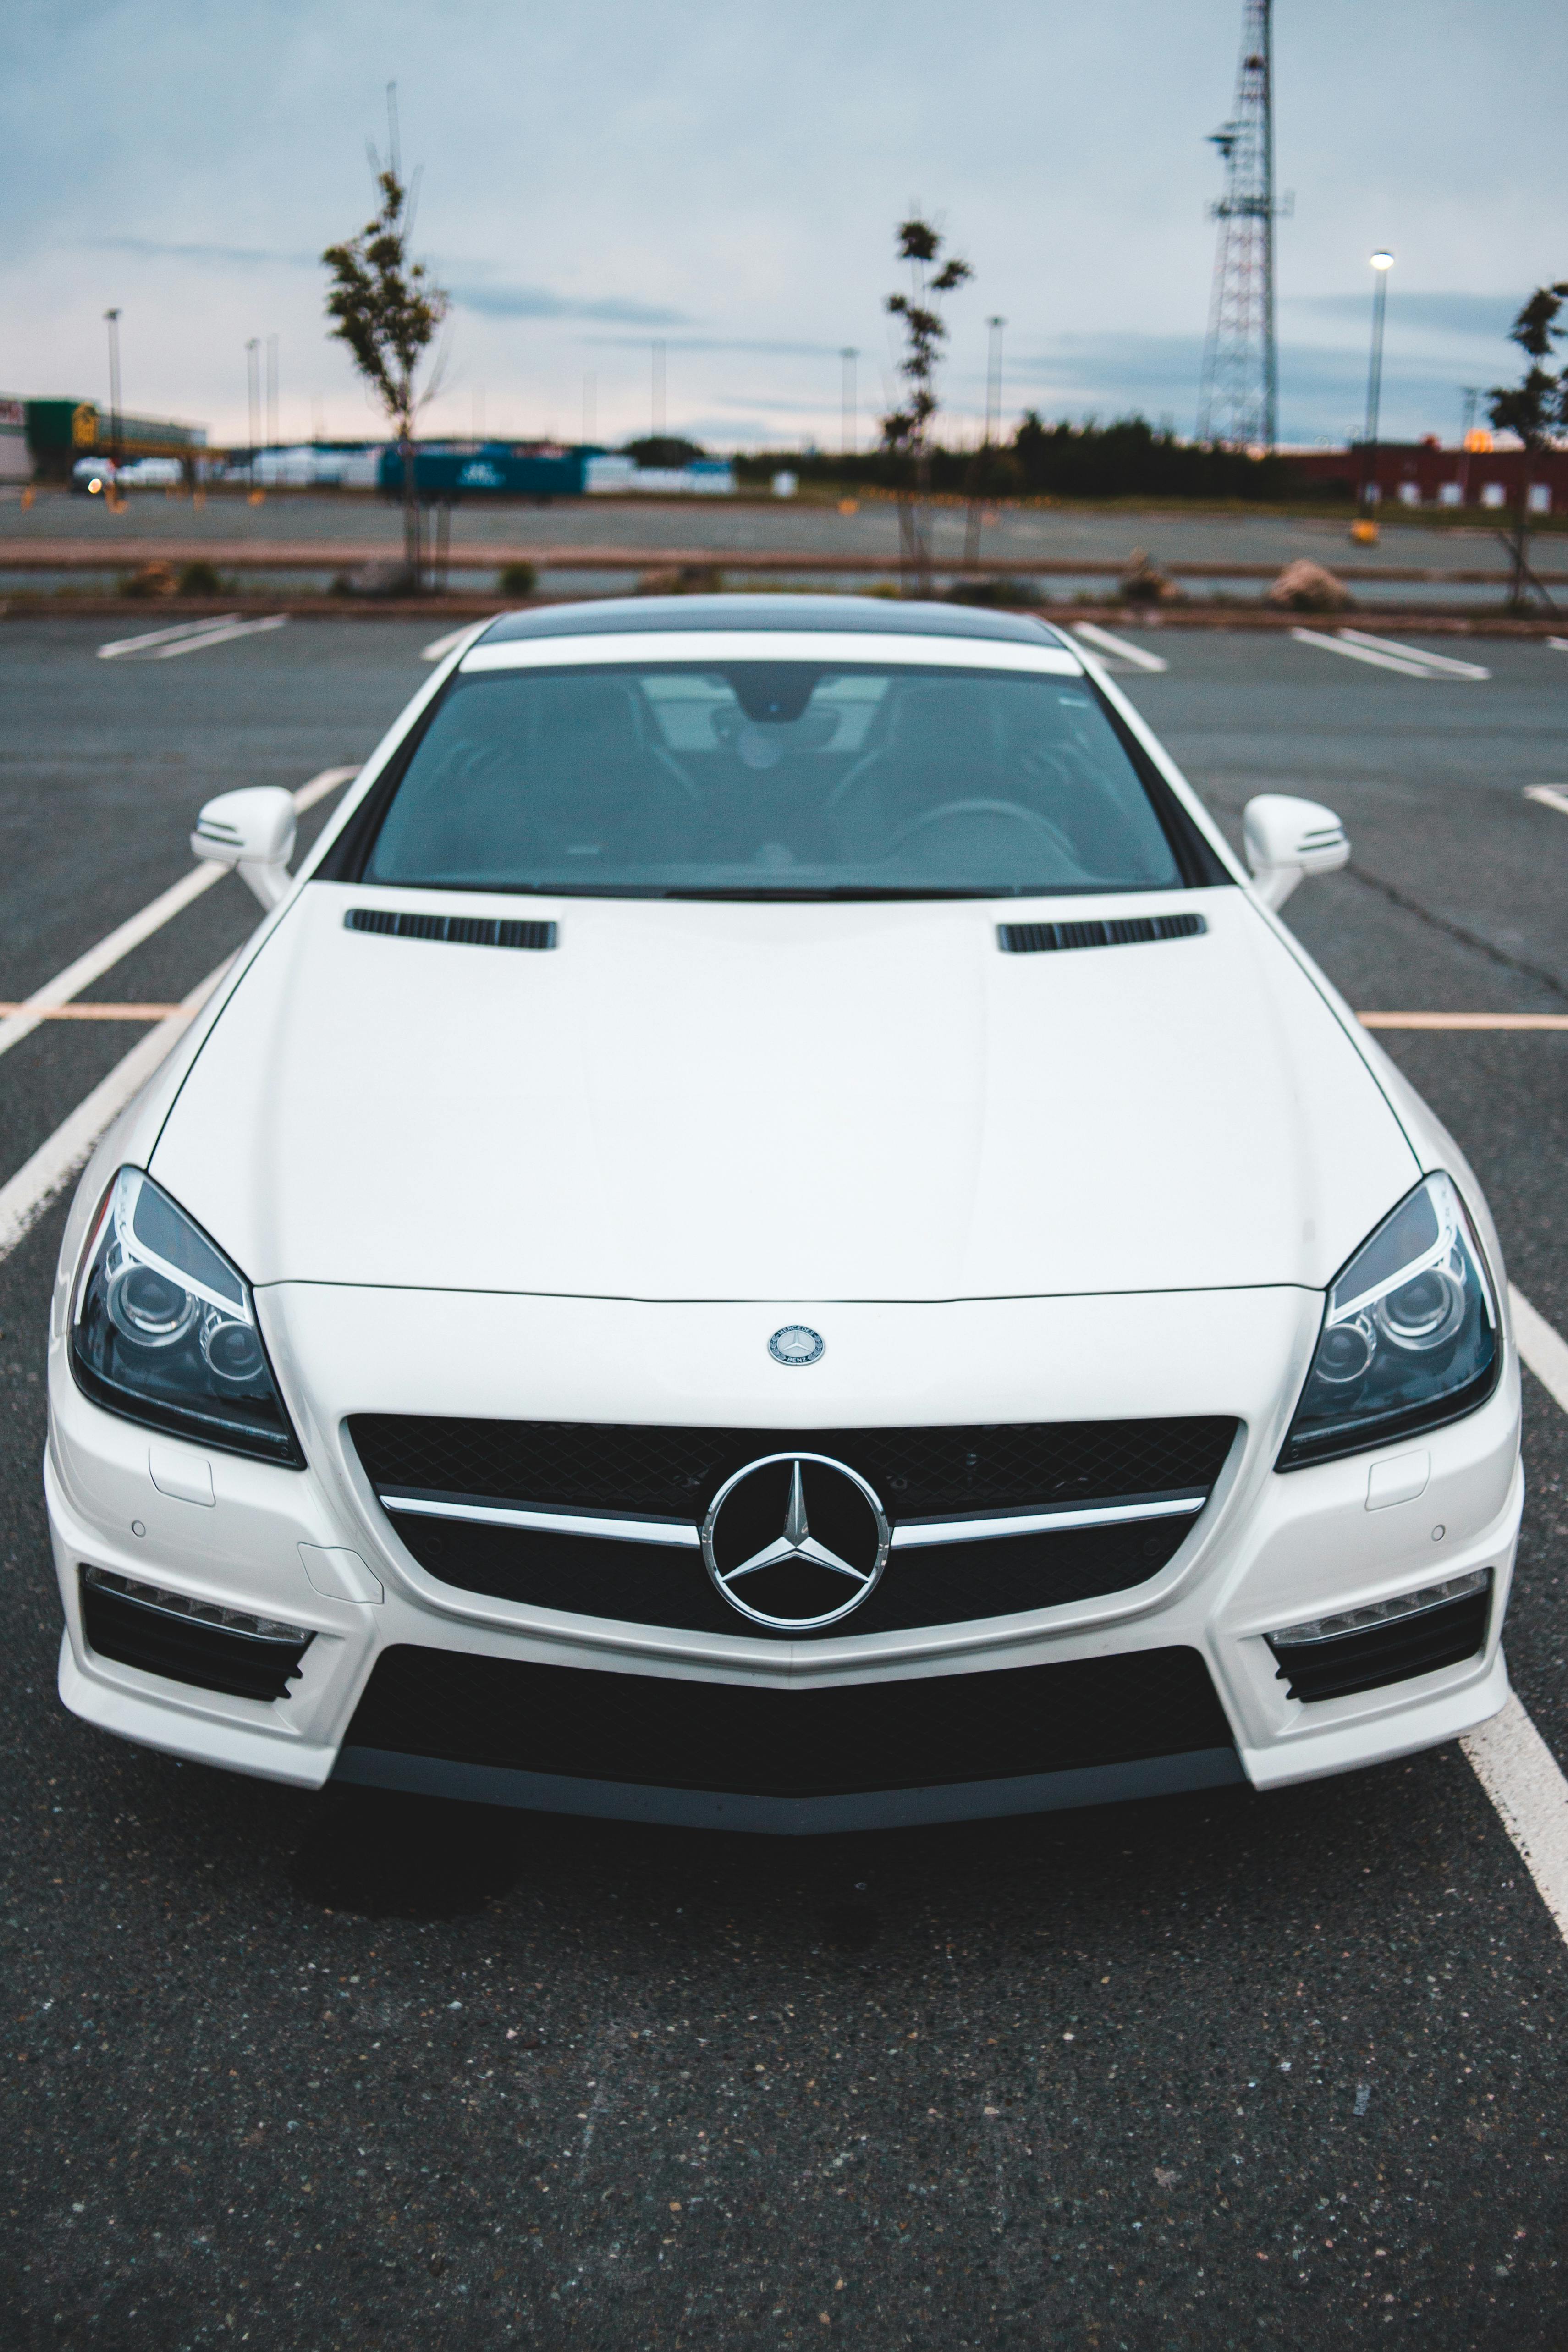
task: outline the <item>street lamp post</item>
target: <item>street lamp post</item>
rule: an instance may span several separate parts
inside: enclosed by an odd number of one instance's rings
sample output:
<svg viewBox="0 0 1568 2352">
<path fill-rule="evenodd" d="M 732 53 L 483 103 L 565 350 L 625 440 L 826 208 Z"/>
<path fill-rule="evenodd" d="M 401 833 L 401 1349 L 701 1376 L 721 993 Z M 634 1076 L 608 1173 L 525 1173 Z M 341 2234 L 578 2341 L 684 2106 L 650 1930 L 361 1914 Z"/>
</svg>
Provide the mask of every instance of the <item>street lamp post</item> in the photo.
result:
<svg viewBox="0 0 1568 2352">
<path fill-rule="evenodd" d="M 856 374 L 858 347 L 841 347 L 841 454 L 845 457 L 855 455 L 858 436 L 858 402 Z"/>
<path fill-rule="evenodd" d="M 247 479 L 254 488 L 256 457 L 259 434 L 259 339 L 253 337 L 246 341 L 249 445 L 247 454 Z"/>
<path fill-rule="evenodd" d="M 1381 248 L 1370 256 L 1370 265 L 1375 273 L 1374 306 L 1366 408 L 1361 502 L 1364 511 L 1368 511 L 1375 501 L 1375 478 L 1387 276 L 1394 263 L 1394 255 Z"/>
<path fill-rule="evenodd" d="M 1003 337 L 1006 320 L 1002 316 L 992 316 L 988 320 L 989 340 L 985 443 L 988 450 L 994 446 L 999 425 Z"/>
<path fill-rule="evenodd" d="M 109 331 L 109 360 L 110 392 L 110 447 L 111 460 L 117 474 L 121 461 L 120 382 L 119 332 L 120 309 L 114 308 L 106 311 L 104 316 Z"/>
</svg>

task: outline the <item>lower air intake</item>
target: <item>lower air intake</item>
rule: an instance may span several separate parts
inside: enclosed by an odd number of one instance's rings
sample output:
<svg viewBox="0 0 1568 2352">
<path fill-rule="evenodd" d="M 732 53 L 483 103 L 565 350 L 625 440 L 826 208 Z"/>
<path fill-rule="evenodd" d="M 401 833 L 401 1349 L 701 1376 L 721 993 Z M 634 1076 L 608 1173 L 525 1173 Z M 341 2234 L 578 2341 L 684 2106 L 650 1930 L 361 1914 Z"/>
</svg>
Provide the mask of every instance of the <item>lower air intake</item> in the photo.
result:
<svg viewBox="0 0 1568 2352">
<path fill-rule="evenodd" d="M 1486 1643 L 1490 1605 L 1490 1576 L 1480 1589 L 1459 1599 L 1398 1616 L 1366 1629 L 1300 1643 L 1270 1636 L 1270 1646 L 1291 1696 L 1304 1703 L 1320 1702 L 1393 1685 L 1469 1660 L 1480 1652 Z"/>
<path fill-rule="evenodd" d="M 313 1636 L 308 1631 L 217 1608 L 91 1567 L 81 1573 L 82 1616 L 88 1645 L 98 1656 L 160 1676 L 228 1696 L 267 1701 L 285 1698 Z"/>
<path fill-rule="evenodd" d="M 1183 1646 L 990 1673 L 893 1679 L 826 1688 L 786 1689 L 547 1665 L 402 1644 L 382 1654 L 344 1740 L 346 1750 L 376 1750 L 625 1785 L 800 1799 L 987 1781 L 1231 1748 L 1231 1733 L 1201 1655 Z"/>
</svg>

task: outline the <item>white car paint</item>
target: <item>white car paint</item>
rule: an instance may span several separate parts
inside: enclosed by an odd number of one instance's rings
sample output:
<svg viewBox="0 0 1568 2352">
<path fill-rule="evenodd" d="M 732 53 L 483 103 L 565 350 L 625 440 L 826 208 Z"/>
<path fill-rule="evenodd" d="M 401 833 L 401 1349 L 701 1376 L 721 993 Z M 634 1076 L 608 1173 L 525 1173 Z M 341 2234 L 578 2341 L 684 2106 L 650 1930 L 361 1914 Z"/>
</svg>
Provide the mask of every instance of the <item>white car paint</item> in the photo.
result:
<svg viewBox="0 0 1568 2352">
<path fill-rule="evenodd" d="M 835 1685 L 1190 1644 L 1207 1660 L 1248 1778 L 1268 1787 L 1432 1745 L 1495 1714 L 1508 1692 L 1499 1640 L 1519 1519 L 1517 1359 L 1479 1410 L 1418 1438 L 1431 1468 L 1420 1495 L 1369 1513 L 1370 1478 L 1410 1442 L 1281 1476 L 1274 1471 L 1335 1271 L 1424 1171 L 1447 1168 L 1465 1192 L 1500 1295 L 1501 1255 L 1475 1180 L 1445 1131 L 1261 901 L 1146 726 L 1088 656 L 934 635 L 903 657 L 1092 673 L 1237 878 L 1181 898 L 1208 922 L 1201 938 L 1033 958 L 998 952 L 996 923 L 1081 916 L 1082 899 L 770 905 L 530 897 L 522 911 L 560 926 L 554 952 L 512 954 L 346 931 L 351 904 L 493 913 L 493 898 L 312 881 L 326 849 L 453 669 L 603 658 L 601 637 L 455 646 L 369 762 L 313 856 L 187 1037 L 94 1154 L 68 1224 L 53 1313 L 48 1496 L 67 1620 L 60 1689 L 76 1713 L 151 1746 L 314 1787 L 328 1777 L 377 1658 L 394 1643 L 767 1687 Z M 1242 1427 L 1210 1502 L 1168 1565 L 1134 1589 L 1023 1615 L 805 1643 L 679 1631 L 526 1607 L 439 1583 L 399 1540 L 346 1437 L 347 1416 L 366 1412 L 788 1431 L 1233 1413 Z M 88 1402 L 68 1367 L 70 1295 L 94 1207 L 119 1165 L 145 1166 L 252 1279 L 272 1362 L 310 1465 L 303 1474 L 160 1437 Z M 81 1633 L 81 1562 L 308 1627 L 316 1636 L 287 1705 L 217 1697 L 98 1657 Z M 1283 1622 L 1394 1595 L 1484 1565 L 1498 1594 L 1483 1651 L 1418 1680 L 1306 1707 L 1286 1696 L 1263 1635 Z M 828 1351 L 808 1372 L 773 1363 L 767 1335 L 791 1319 L 824 1329 Z M 150 1477 L 150 1444 L 212 1476 L 214 1506 L 199 1509 Z M 1166 892 L 1096 900 L 1097 915 L 1167 910 Z M 308 1567 L 324 1551 L 361 1564 L 334 1581 Z M 620 636 L 616 656 L 642 659 L 653 637 Z"/>
</svg>

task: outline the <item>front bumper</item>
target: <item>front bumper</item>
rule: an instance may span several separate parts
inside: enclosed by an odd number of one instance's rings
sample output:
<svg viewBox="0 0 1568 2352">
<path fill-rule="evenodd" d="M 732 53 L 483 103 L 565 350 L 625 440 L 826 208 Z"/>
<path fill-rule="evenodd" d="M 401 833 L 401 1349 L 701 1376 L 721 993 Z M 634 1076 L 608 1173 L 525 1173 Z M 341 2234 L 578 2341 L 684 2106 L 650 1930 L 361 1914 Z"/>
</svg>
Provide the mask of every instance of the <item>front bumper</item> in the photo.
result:
<svg viewBox="0 0 1568 2352">
<path fill-rule="evenodd" d="M 575 1812 L 784 1831 L 873 1826 L 1038 1810 L 1243 1779 L 1263 1790 L 1385 1760 L 1450 1739 L 1495 1714 L 1508 1694 L 1500 1641 L 1522 1499 L 1517 1370 L 1511 1353 L 1493 1398 L 1465 1420 L 1395 1448 L 1280 1476 L 1271 1466 L 1316 1331 L 1321 1301 L 1297 1290 L 901 1307 L 782 1303 L 701 1307 L 300 1287 L 260 1294 L 266 1334 L 311 1465 L 303 1474 L 168 1441 L 91 1405 L 71 1380 L 57 1314 L 46 1487 L 66 1621 L 59 1687 L 67 1706 L 105 1729 L 179 1756 L 310 1788 L 337 1777 Z M 1030 1614 L 857 1637 L 852 1626 L 809 1644 L 610 1622 L 517 1605 L 438 1583 L 408 1554 L 371 1493 L 343 1431 L 350 1410 L 759 1428 L 1076 1420 L 1224 1411 L 1243 1427 L 1207 1508 L 1168 1566 L 1134 1589 Z M 898 1775 L 898 1785 L 788 1791 L 681 1784 L 611 1767 L 555 1770 L 366 1743 L 355 1727 L 376 1664 L 393 1650 L 768 1693 L 874 1693 L 918 1682 L 934 1717 L 978 1677 L 1190 1651 L 1211 1676 L 1220 1732 L 1156 1754 L 1132 1722 L 1118 1753 L 1057 1770 Z M 295 1624 L 314 1636 L 285 1701 L 226 1697 L 99 1657 L 84 1635 L 82 1566 Z M 1307 1705 L 1290 1697 L 1265 1636 L 1289 1623 L 1405 1593 L 1482 1568 L 1491 1572 L 1492 1601 L 1484 1644 L 1473 1656 L 1408 1681 Z M 800 1314 L 833 1331 L 825 1364 L 806 1372 L 772 1367 L 758 1336 Z M 1415 1452 L 1429 1457 L 1421 1494 L 1388 1508 L 1367 1508 L 1371 1466 Z M 192 1504 L 152 1485 L 152 1446 L 211 1465 L 214 1503 Z M 321 1555 L 351 1556 L 361 1570 L 322 1580 Z"/>
</svg>

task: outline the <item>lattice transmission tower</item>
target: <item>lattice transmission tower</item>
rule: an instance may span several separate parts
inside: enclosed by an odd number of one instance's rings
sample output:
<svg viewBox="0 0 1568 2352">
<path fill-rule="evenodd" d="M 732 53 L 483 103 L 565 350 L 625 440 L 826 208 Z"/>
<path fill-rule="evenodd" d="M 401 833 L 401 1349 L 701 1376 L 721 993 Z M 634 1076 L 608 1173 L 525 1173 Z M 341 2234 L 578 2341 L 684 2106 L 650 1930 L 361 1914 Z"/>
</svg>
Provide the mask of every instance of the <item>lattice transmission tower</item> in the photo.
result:
<svg viewBox="0 0 1568 2352">
<path fill-rule="evenodd" d="M 1274 223 L 1281 211 L 1274 194 L 1271 24 L 1272 0 L 1246 0 L 1233 117 L 1210 137 L 1226 167 L 1225 193 L 1209 208 L 1219 227 L 1199 404 L 1198 438 L 1239 447 L 1272 449 L 1277 440 L 1277 352 L 1275 320 Z"/>
</svg>

